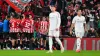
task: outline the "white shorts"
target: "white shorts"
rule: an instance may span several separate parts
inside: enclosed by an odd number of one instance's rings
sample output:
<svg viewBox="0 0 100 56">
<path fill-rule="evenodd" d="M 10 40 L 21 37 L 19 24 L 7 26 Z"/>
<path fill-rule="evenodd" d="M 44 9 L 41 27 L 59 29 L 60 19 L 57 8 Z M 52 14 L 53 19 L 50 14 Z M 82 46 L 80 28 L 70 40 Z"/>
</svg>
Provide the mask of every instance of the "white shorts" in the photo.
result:
<svg viewBox="0 0 100 56">
<path fill-rule="evenodd" d="M 49 30 L 48 36 L 49 35 L 51 37 L 59 37 L 60 35 L 60 31 L 53 30 Z"/>
<path fill-rule="evenodd" d="M 78 37 L 82 38 L 84 36 L 84 32 L 75 32 L 76 37 Z"/>
</svg>

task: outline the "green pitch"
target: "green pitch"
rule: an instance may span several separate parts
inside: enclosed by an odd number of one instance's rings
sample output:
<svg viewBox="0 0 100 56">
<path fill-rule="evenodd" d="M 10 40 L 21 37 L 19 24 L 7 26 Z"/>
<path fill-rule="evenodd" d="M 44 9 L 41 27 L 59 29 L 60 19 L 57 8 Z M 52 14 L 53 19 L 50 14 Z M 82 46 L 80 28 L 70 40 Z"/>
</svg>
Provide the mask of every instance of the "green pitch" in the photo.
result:
<svg viewBox="0 0 100 56">
<path fill-rule="evenodd" d="M 100 51 L 82 51 L 79 53 L 74 52 L 76 51 L 66 51 L 63 53 L 62 53 L 59 51 L 53 51 L 53 53 L 45 53 L 48 51 L 38 50 L 0 50 L 0 56 L 100 56 Z"/>
</svg>

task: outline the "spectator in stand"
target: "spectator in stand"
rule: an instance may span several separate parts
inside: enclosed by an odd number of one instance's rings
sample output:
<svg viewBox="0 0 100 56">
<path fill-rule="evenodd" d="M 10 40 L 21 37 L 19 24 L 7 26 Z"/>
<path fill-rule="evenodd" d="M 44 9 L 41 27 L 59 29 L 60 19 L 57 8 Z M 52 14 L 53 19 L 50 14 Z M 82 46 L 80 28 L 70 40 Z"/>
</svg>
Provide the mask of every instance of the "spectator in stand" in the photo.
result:
<svg viewBox="0 0 100 56">
<path fill-rule="evenodd" d="M 89 28 L 91 29 L 88 31 L 87 37 L 89 37 L 93 38 L 97 37 L 95 30 L 93 28 Z"/>
<path fill-rule="evenodd" d="M 28 7 L 27 5 L 26 10 L 24 13 L 25 17 L 27 15 L 32 15 L 33 20 L 34 18 L 34 12 L 33 14 L 32 9 L 31 11 L 29 5 Z"/>
<path fill-rule="evenodd" d="M 89 28 L 94 28 L 94 14 L 91 14 L 93 13 L 88 10 L 89 15 L 88 13 L 87 17 L 89 17 Z"/>
<path fill-rule="evenodd" d="M 66 28 L 67 26 L 67 33 L 65 33 L 69 36 L 70 36 L 70 32 L 69 34 L 70 30 L 71 22 L 71 17 L 69 15 L 67 18 L 68 21 L 67 22 Z"/>
<path fill-rule="evenodd" d="M 100 15 L 97 22 L 98 27 L 97 25 L 98 30 L 97 30 L 99 37 L 100 35 Z"/>
</svg>

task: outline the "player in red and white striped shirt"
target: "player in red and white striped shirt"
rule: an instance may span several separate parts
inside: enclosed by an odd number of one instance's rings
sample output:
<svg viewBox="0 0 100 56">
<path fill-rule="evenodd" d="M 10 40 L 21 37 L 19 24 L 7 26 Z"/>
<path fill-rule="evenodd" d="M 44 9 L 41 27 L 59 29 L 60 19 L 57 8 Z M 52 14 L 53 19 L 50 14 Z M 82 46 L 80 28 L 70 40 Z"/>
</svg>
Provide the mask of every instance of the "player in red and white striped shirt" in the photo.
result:
<svg viewBox="0 0 100 56">
<path fill-rule="evenodd" d="M 31 25 L 30 30 L 30 34 L 29 32 L 30 36 L 30 40 L 32 38 L 34 30 L 34 21 L 32 15 L 30 13 L 29 17 Z"/>
<path fill-rule="evenodd" d="M 17 28 L 17 19 L 15 18 L 11 18 L 10 21 L 10 33 L 13 33 L 11 35 L 16 35 L 14 34 L 18 31 Z M 11 37 L 15 39 L 17 38 L 14 36 Z"/>
<path fill-rule="evenodd" d="M 13 18 L 13 16 L 11 16 L 10 21 L 10 33 L 12 45 L 12 48 L 17 48 L 15 46 L 15 42 L 17 38 L 18 27 L 17 29 L 17 27 L 18 25 L 16 17 Z"/>
<path fill-rule="evenodd" d="M 46 45 L 46 37 L 48 30 L 48 21 L 46 21 L 46 17 L 43 17 L 41 22 L 40 23 L 40 30 L 39 31 L 41 35 L 41 48 L 45 47 L 44 48 L 47 46 Z M 44 43 L 44 44 L 43 45 L 43 43 Z"/>
<path fill-rule="evenodd" d="M 27 37 L 29 40 L 30 36 L 29 38 L 30 33 L 33 33 L 32 25 L 33 27 L 33 21 L 29 19 L 29 15 L 27 15 L 25 19 L 23 19 L 21 23 L 23 28 L 22 30 L 25 34 L 24 33 L 25 37 Z"/>
</svg>

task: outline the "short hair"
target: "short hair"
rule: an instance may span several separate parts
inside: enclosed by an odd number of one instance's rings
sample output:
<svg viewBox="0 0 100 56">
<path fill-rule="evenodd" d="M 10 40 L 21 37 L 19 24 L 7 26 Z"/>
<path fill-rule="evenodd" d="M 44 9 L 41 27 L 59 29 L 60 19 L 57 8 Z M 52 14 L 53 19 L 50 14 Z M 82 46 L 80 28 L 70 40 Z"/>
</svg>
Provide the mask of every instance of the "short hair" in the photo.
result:
<svg viewBox="0 0 100 56">
<path fill-rule="evenodd" d="M 58 6 L 54 5 L 50 5 L 51 7 L 55 7 L 56 8 Z"/>
<path fill-rule="evenodd" d="M 78 9 L 77 12 L 80 10 L 82 11 L 82 9 Z"/>
<path fill-rule="evenodd" d="M 10 15 L 7 15 L 7 18 L 10 18 Z"/>
<path fill-rule="evenodd" d="M 26 18 L 29 18 L 29 15 L 26 15 Z"/>
</svg>

